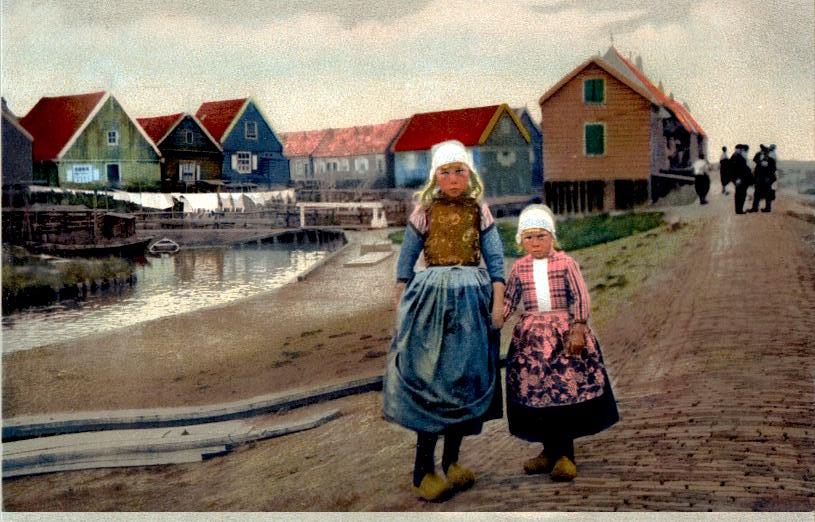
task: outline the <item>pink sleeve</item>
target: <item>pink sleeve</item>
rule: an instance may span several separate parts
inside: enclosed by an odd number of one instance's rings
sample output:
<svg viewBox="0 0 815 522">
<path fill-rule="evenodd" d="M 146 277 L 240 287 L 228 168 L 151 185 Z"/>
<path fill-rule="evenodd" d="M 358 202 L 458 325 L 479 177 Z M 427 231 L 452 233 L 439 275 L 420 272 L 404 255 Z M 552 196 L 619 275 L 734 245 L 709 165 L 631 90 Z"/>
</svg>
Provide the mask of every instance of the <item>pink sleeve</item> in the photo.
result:
<svg viewBox="0 0 815 522">
<path fill-rule="evenodd" d="M 481 204 L 481 213 L 480 230 L 482 232 L 495 223 L 494 219 L 492 214 L 487 204 L 483 202 Z"/>
<path fill-rule="evenodd" d="M 569 256 L 566 256 L 566 277 L 569 288 L 573 298 L 573 316 L 575 321 L 587 321 L 589 316 L 590 308 L 590 297 L 586 287 L 585 282 L 577 262 Z"/>
<path fill-rule="evenodd" d="M 522 294 L 522 288 L 517 268 L 518 262 L 514 263 L 507 279 L 504 296 L 504 303 L 503 316 L 505 321 L 516 309 L 520 301 Z"/>
<path fill-rule="evenodd" d="M 409 225 L 413 228 L 420 237 L 424 237 L 426 235 L 428 227 L 426 211 L 422 205 L 416 205 L 408 220 Z"/>
</svg>

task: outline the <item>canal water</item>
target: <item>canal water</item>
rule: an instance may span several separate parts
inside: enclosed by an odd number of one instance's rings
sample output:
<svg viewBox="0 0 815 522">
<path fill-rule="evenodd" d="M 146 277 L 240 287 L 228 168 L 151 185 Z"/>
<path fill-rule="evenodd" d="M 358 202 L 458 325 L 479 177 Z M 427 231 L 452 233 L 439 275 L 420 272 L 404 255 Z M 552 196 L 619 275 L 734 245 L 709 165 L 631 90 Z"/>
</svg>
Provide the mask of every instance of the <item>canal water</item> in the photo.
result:
<svg viewBox="0 0 815 522">
<path fill-rule="evenodd" d="M 166 316 L 224 304 L 274 289 L 292 281 L 342 245 L 340 241 L 325 243 L 284 243 L 226 248 L 214 248 L 183 250 L 174 256 L 151 257 L 135 265 L 136 284 L 82 300 L 61 302 L 48 306 L 17 311 L 2 317 L 2 352 L 7 353 L 35 348 L 56 342 L 70 340 Z"/>
</svg>

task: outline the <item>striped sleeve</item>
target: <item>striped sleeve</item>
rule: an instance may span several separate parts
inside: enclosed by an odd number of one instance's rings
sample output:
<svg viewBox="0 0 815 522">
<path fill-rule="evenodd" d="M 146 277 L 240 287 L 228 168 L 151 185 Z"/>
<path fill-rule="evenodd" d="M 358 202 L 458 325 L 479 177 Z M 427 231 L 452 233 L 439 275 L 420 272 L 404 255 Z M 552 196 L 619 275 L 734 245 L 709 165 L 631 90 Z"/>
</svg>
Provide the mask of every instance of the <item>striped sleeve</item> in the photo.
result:
<svg viewBox="0 0 815 522">
<path fill-rule="evenodd" d="M 408 220 L 408 226 L 412 228 L 417 235 L 422 238 L 426 236 L 428 229 L 428 222 L 426 209 L 421 204 L 415 206 Z"/>
<path fill-rule="evenodd" d="M 507 279 L 504 296 L 504 303 L 503 316 L 505 321 L 509 318 L 516 309 L 520 302 L 522 294 L 522 287 L 518 272 L 518 262 L 516 262 L 511 269 Z"/>
<path fill-rule="evenodd" d="M 590 297 L 578 264 L 575 260 L 568 256 L 564 256 L 566 261 L 565 266 L 565 273 L 568 286 L 572 299 L 572 314 L 575 321 L 580 321 L 584 322 L 588 320 L 590 309 Z"/>
<path fill-rule="evenodd" d="M 494 218 L 487 204 L 481 201 L 480 224 L 480 231 L 482 232 L 488 229 L 495 223 Z"/>
</svg>

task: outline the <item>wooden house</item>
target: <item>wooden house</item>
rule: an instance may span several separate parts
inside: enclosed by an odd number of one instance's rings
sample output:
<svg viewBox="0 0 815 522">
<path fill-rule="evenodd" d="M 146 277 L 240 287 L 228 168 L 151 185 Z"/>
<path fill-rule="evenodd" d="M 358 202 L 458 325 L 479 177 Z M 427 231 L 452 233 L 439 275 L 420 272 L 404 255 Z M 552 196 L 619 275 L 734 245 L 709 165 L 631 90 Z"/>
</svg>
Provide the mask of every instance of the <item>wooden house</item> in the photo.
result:
<svg viewBox="0 0 815 522">
<path fill-rule="evenodd" d="M 283 146 L 273 130 L 268 120 L 251 98 L 237 99 L 202 103 L 195 115 L 201 123 L 222 147 L 223 159 L 221 174 L 222 180 L 231 184 L 254 184 L 272 186 L 288 186 L 290 182 L 289 163 L 283 154 Z"/>
<path fill-rule="evenodd" d="M 329 130 L 325 129 L 323 130 L 303 131 L 284 133 L 280 135 L 284 145 L 284 155 L 289 161 L 291 182 L 300 186 L 312 187 L 317 186 L 317 181 L 314 174 L 314 167 L 312 155 L 315 149 Z"/>
<path fill-rule="evenodd" d="M 532 118 L 527 108 L 522 107 L 513 109 L 516 115 L 526 129 L 530 136 L 531 142 L 530 154 L 531 170 L 531 183 L 534 192 L 540 192 L 543 186 L 544 172 L 542 149 L 542 133 L 539 125 Z"/>
<path fill-rule="evenodd" d="M 161 168 L 162 189 L 167 192 L 183 190 L 185 192 L 202 180 L 220 180 L 223 157 L 221 145 L 193 115 L 188 113 L 179 113 L 171 115 L 146 118 L 138 118 L 138 122 L 158 147 L 164 159 Z"/>
<path fill-rule="evenodd" d="M 546 203 L 556 212 L 580 212 L 629 208 L 656 199 L 678 179 L 692 182 L 691 165 L 706 148 L 706 135 L 685 107 L 653 85 L 643 73 L 612 46 L 604 56 L 593 56 L 574 69 L 540 97 L 541 129 L 544 135 L 543 150 L 546 166 L 544 189 Z"/>
<path fill-rule="evenodd" d="M 15 186 L 20 187 L 30 185 L 33 181 L 33 166 L 32 159 L 33 137 L 20 123 L 17 117 L 11 112 L 7 106 L 5 98 L 2 98 L 2 150 L 2 181 L 3 189 L 7 190 Z"/>
<path fill-rule="evenodd" d="M 528 195 L 532 194 L 529 152 L 531 139 L 528 132 L 513 111 L 505 104 L 491 106 L 415 114 L 407 122 L 393 144 L 396 187 L 420 187 L 427 181 L 431 160 L 430 149 L 435 144 L 452 138 L 463 143 L 472 155 L 474 163 L 485 185 L 485 195 L 491 197 L 514 195 Z"/>
<path fill-rule="evenodd" d="M 41 98 L 19 123 L 34 137 L 33 152 L 33 167 L 35 179 L 47 180 L 52 185 L 81 188 L 96 187 L 120 187 L 140 190 L 160 186 L 160 153 L 155 144 L 138 124 L 111 94 L 103 91 L 94 93 Z"/>
<path fill-rule="evenodd" d="M 342 189 L 349 188 L 390 188 L 394 187 L 393 172 L 393 155 L 390 148 L 395 138 L 406 122 L 404 119 L 396 119 L 385 123 L 328 130 L 312 153 L 316 179 L 325 187 Z"/>
</svg>

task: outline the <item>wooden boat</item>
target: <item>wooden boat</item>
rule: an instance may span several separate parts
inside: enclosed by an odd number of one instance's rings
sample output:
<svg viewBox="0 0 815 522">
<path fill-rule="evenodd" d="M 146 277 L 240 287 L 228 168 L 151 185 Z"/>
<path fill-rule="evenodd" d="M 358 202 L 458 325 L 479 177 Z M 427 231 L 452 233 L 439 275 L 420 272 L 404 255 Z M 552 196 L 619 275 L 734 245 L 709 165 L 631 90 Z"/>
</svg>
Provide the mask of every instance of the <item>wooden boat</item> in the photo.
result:
<svg viewBox="0 0 815 522">
<path fill-rule="evenodd" d="M 164 254 L 170 255 L 177 253 L 180 249 L 180 245 L 169 238 L 163 238 L 148 246 L 147 251 L 149 254 L 158 256 Z"/>
</svg>

